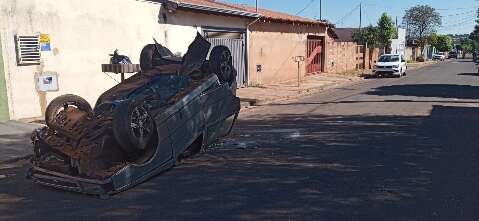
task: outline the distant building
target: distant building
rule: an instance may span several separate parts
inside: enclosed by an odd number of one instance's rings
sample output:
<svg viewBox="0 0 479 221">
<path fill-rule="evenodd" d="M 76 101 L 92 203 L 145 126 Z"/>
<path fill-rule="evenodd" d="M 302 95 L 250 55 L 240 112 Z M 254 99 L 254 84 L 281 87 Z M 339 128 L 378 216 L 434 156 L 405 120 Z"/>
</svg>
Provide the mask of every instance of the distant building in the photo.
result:
<svg viewBox="0 0 479 221">
<path fill-rule="evenodd" d="M 400 28 L 398 28 L 397 31 L 397 38 L 391 40 L 391 53 L 398 54 L 405 56 L 406 44 L 406 29 Z"/>
</svg>

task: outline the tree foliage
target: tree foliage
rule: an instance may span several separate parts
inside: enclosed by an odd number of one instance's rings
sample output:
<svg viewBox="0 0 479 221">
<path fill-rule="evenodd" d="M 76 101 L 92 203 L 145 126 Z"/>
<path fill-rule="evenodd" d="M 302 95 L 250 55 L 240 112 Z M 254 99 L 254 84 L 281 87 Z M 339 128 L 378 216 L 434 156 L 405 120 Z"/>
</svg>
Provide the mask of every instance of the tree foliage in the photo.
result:
<svg viewBox="0 0 479 221">
<path fill-rule="evenodd" d="M 477 41 L 470 39 L 465 39 L 461 41 L 460 47 L 464 53 L 464 54 L 468 53 L 472 53 L 479 49 L 479 43 Z"/>
<path fill-rule="evenodd" d="M 378 28 L 377 26 L 378 32 L 378 41 L 381 45 L 382 46 L 386 48 L 389 48 L 391 43 L 391 39 L 395 38 L 397 34 L 396 28 L 394 23 L 392 19 L 387 13 L 383 13 L 378 22 Z"/>
<path fill-rule="evenodd" d="M 478 19 L 476 19 L 476 24 L 473 31 L 470 35 L 469 38 L 475 41 L 478 41 L 479 42 L 479 8 L 477 11 L 477 17 Z"/>
<path fill-rule="evenodd" d="M 445 52 L 451 51 L 453 48 L 453 40 L 451 36 L 447 35 L 439 35 L 433 32 L 429 38 L 429 43 L 434 47 L 440 51 Z"/>
<path fill-rule="evenodd" d="M 428 5 L 417 5 L 407 10 L 403 18 L 403 24 L 408 26 L 409 33 L 411 37 L 417 39 L 420 47 L 422 48 L 426 45 L 428 40 L 428 36 L 429 36 L 436 31 L 436 28 L 442 25 L 442 18 L 439 13 L 435 9 Z"/>
<path fill-rule="evenodd" d="M 386 14 L 388 13 L 383 13 L 378 22 L 376 27 L 371 25 L 367 27 L 360 30 L 356 30 L 353 34 L 353 39 L 357 42 L 361 44 L 367 44 L 369 48 L 373 48 L 381 46 L 386 48 L 390 47 L 391 39 L 395 38 L 397 34 L 395 25 L 391 17 Z"/>
<path fill-rule="evenodd" d="M 352 36 L 355 42 L 366 45 L 370 48 L 373 48 L 378 47 L 378 29 L 371 25 L 367 27 L 359 30 L 354 31 Z"/>
</svg>

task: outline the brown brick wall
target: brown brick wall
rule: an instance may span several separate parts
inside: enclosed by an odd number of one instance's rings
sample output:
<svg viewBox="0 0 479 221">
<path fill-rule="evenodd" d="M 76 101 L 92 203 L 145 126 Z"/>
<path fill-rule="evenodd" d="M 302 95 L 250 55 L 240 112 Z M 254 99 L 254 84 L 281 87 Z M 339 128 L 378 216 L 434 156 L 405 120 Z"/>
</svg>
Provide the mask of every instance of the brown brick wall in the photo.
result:
<svg viewBox="0 0 479 221">
<path fill-rule="evenodd" d="M 337 42 L 331 38 L 327 38 L 327 57 L 325 70 L 329 73 L 340 73 L 354 71 L 358 70 L 358 68 L 364 66 L 360 63 L 364 62 L 365 69 L 371 69 L 374 65 L 374 61 L 377 61 L 379 53 L 379 48 L 369 49 L 363 49 L 364 51 L 359 50 L 357 43 L 353 42 Z"/>
<path fill-rule="evenodd" d="M 357 69 L 359 52 L 357 54 L 357 44 L 353 42 L 340 42 L 330 41 L 326 44 L 328 44 L 328 59 L 326 62 L 326 68 L 329 73 L 338 73 L 345 72 Z"/>
</svg>

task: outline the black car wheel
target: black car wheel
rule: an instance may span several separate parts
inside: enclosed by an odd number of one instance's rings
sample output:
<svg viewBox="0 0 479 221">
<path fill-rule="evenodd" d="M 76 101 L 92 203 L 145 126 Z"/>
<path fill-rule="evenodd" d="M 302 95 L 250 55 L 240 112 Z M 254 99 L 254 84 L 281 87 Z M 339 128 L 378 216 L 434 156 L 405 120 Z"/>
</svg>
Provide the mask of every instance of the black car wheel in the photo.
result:
<svg viewBox="0 0 479 221">
<path fill-rule="evenodd" d="M 125 152 L 130 153 L 137 153 L 146 150 L 154 139 L 156 135 L 156 127 L 153 119 L 144 104 L 144 102 L 134 102 L 126 101 L 115 109 L 113 116 L 113 130 L 115 138 Z"/>
<path fill-rule="evenodd" d="M 209 62 L 210 70 L 217 75 L 221 83 L 228 83 L 231 85 L 233 82 L 235 77 L 234 74 L 234 70 L 232 62 L 232 56 L 230 50 L 225 46 L 215 46 L 212 50 L 210 54 L 210 57 Z"/>
<path fill-rule="evenodd" d="M 147 44 L 142 50 L 140 56 L 140 64 L 141 70 L 145 71 L 150 70 L 152 69 L 154 65 L 153 64 L 154 56 L 157 56 L 155 44 Z"/>
<path fill-rule="evenodd" d="M 181 63 L 181 59 L 177 57 L 167 48 L 159 44 L 158 45 L 152 44 L 147 44 L 142 50 L 140 56 L 140 64 L 141 70 L 145 71 L 153 69 L 156 66 L 172 64 L 179 64 Z M 170 60 L 166 59 L 162 59 L 165 57 L 169 57 Z"/>
<path fill-rule="evenodd" d="M 65 110 L 68 108 L 73 107 L 85 112 L 89 112 L 88 113 L 92 111 L 92 107 L 90 105 L 86 100 L 79 96 L 71 94 L 65 94 L 67 95 L 62 95 L 56 98 L 50 102 L 46 109 L 45 116 L 45 122 L 49 127 L 53 127 L 54 125 L 55 119 L 58 114 L 59 113 L 63 110 Z"/>
</svg>

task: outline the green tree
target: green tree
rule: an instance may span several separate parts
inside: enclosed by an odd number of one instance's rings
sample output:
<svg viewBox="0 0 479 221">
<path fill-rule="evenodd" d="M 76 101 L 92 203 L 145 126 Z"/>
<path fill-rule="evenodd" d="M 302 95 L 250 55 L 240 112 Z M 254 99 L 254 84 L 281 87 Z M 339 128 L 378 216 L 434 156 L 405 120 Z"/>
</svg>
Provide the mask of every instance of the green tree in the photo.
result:
<svg viewBox="0 0 479 221">
<path fill-rule="evenodd" d="M 378 32 L 378 41 L 380 45 L 386 49 L 390 49 L 391 39 L 393 39 L 397 35 L 396 28 L 392 19 L 387 13 L 383 13 L 378 22 L 378 28 L 377 26 Z"/>
<path fill-rule="evenodd" d="M 374 48 L 378 47 L 378 29 L 371 25 L 367 27 L 359 30 L 359 29 L 353 32 L 353 40 L 359 44 L 366 45 L 370 48 Z"/>
<path fill-rule="evenodd" d="M 463 58 L 464 58 L 466 54 L 469 54 L 473 53 L 479 49 L 479 44 L 478 42 L 471 39 L 465 39 L 461 41 L 460 48 L 462 49 L 463 53 Z"/>
<path fill-rule="evenodd" d="M 447 52 L 452 50 L 453 48 L 453 40 L 451 36 L 445 35 L 439 35 L 435 33 L 432 33 L 429 39 L 429 43 L 438 50 L 443 52 Z"/>
<path fill-rule="evenodd" d="M 439 39 L 439 35 L 436 33 L 432 33 L 429 38 L 428 42 L 433 46 L 434 46 L 438 45 Z"/>
<path fill-rule="evenodd" d="M 417 39 L 422 52 L 426 44 L 427 44 L 429 36 L 436 31 L 436 28 L 442 25 L 442 18 L 439 13 L 435 9 L 428 5 L 417 5 L 407 10 L 403 18 L 403 24 L 407 26 L 409 33 L 411 37 Z"/>
<path fill-rule="evenodd" d="M 476 13 L 478 14 L 476 16 L 478 19 L 477 18 L 475 22 L 477 23 L 476 24 L 474 28 L 474 30 L 469 36 L 469 38 L 475 41 L 479 42 L 479 9 L 478 9 Z"/>
</svg>

